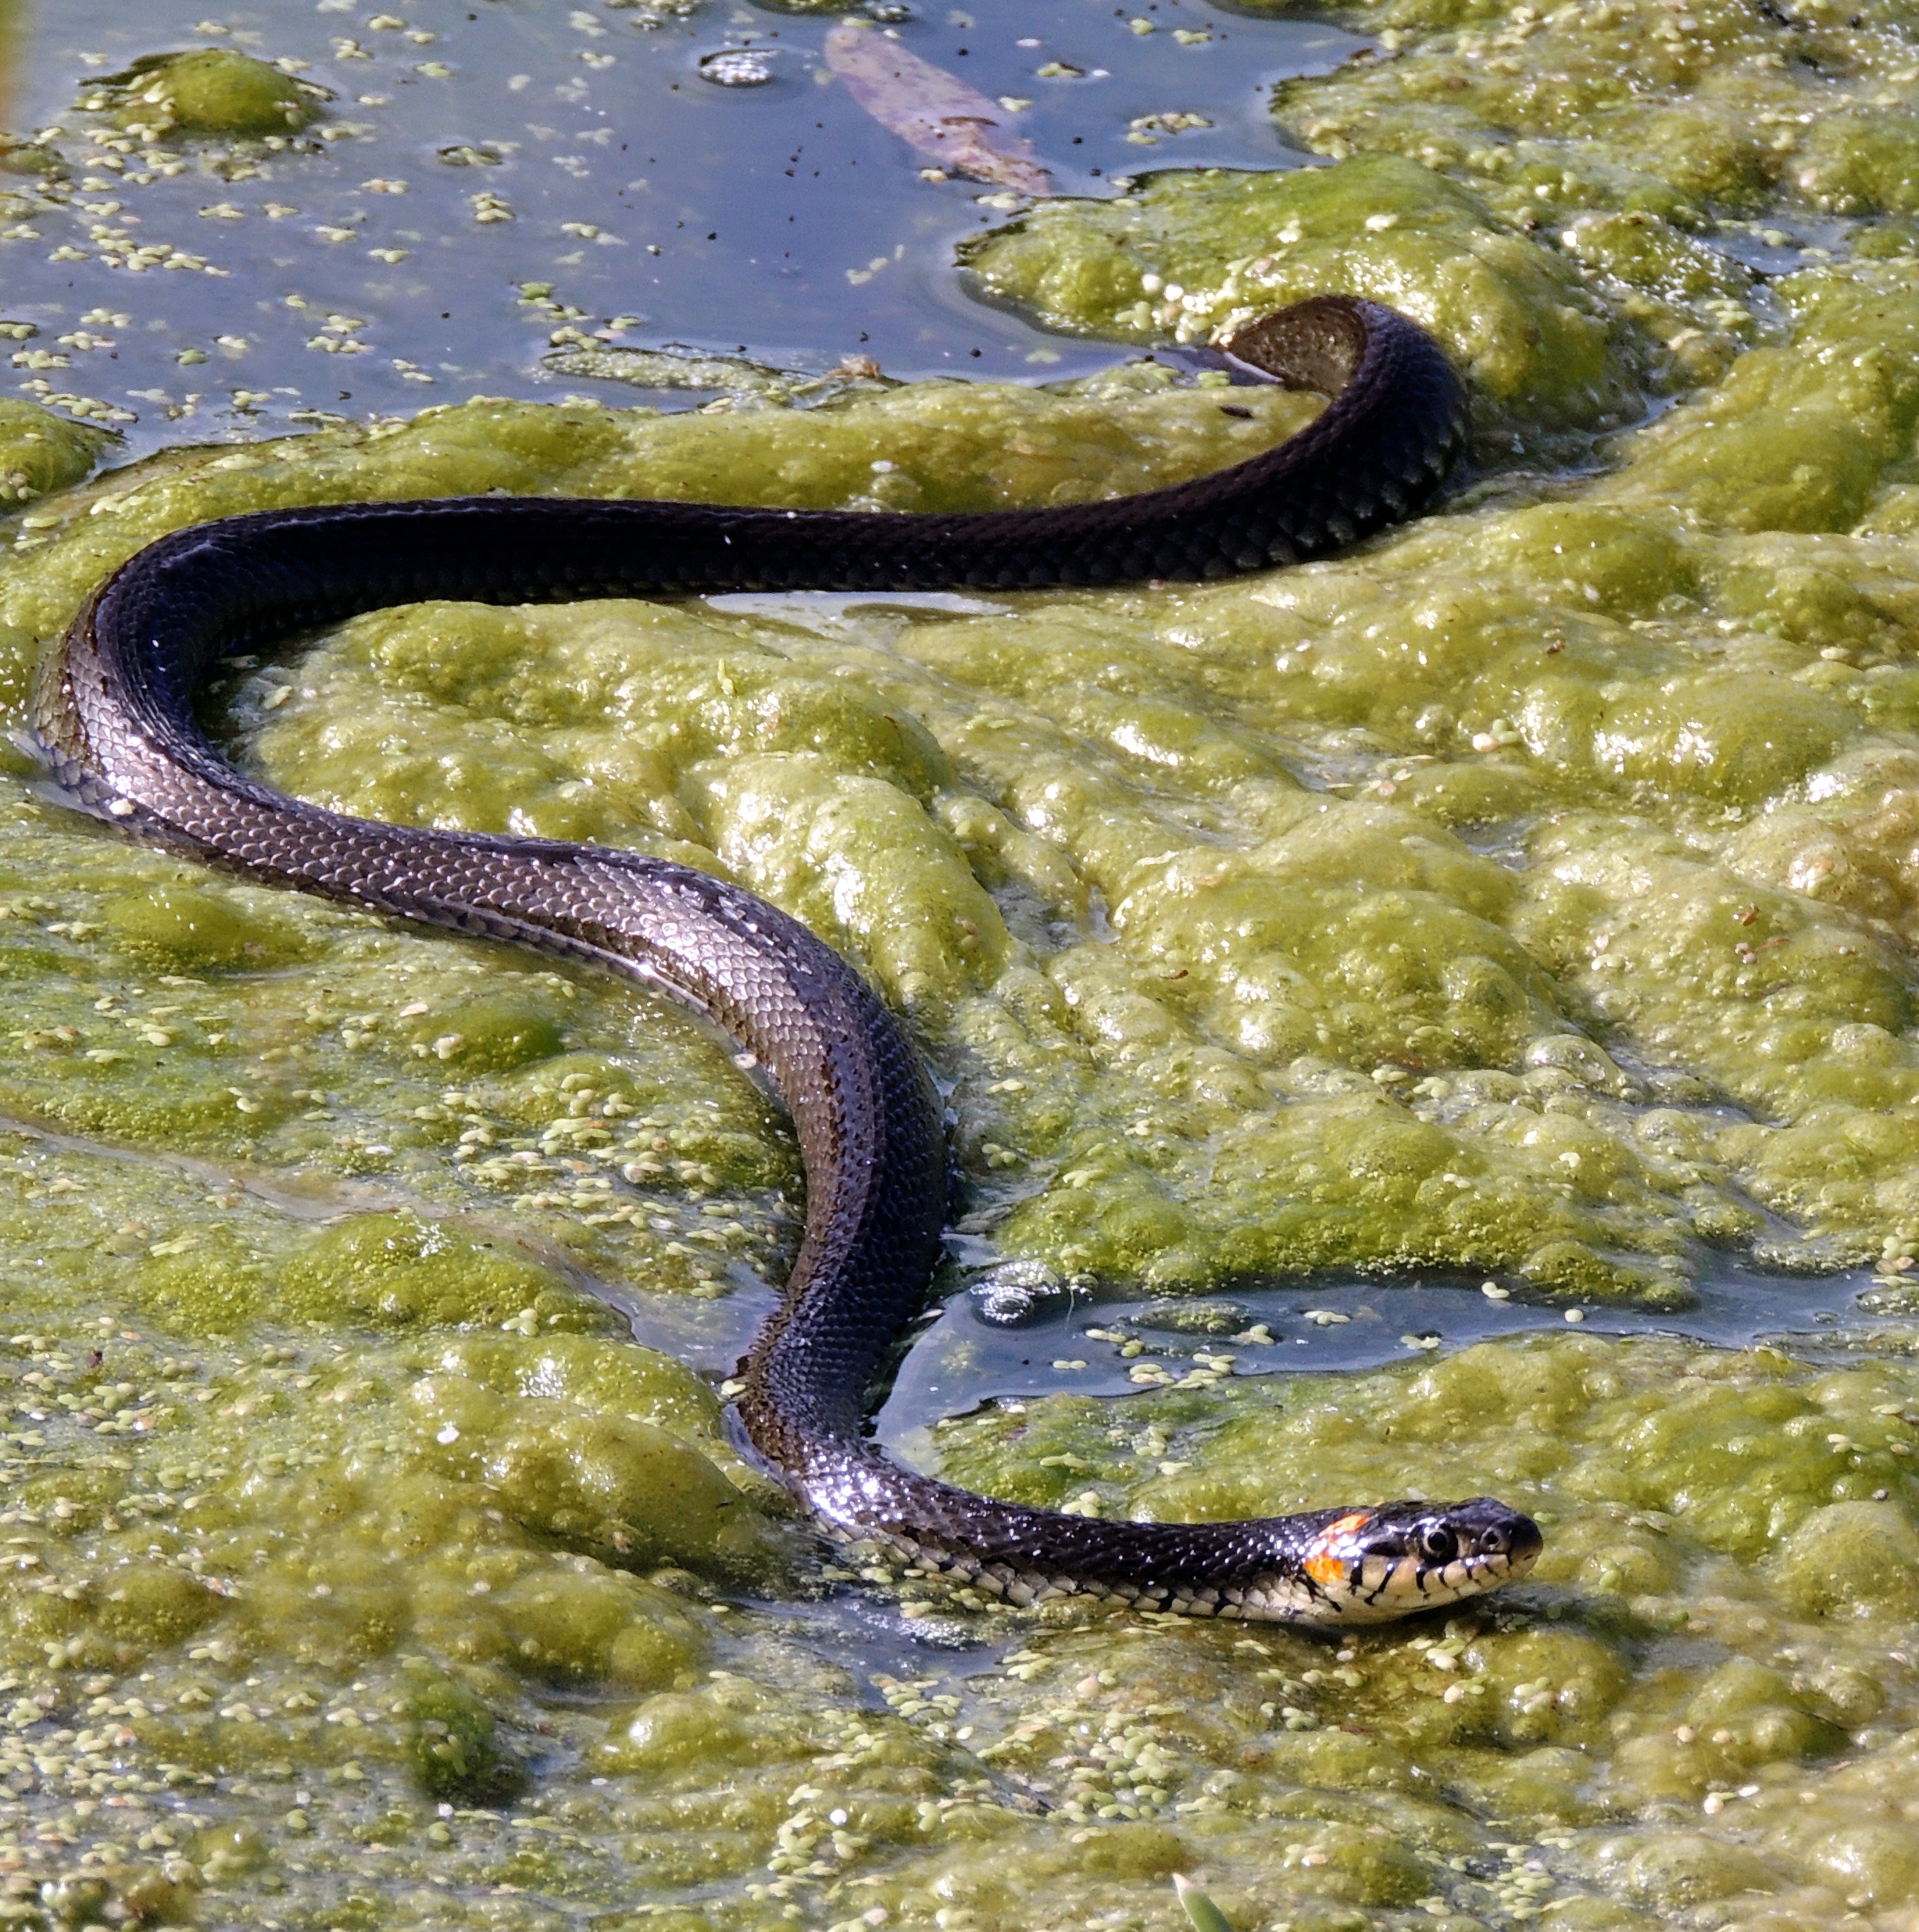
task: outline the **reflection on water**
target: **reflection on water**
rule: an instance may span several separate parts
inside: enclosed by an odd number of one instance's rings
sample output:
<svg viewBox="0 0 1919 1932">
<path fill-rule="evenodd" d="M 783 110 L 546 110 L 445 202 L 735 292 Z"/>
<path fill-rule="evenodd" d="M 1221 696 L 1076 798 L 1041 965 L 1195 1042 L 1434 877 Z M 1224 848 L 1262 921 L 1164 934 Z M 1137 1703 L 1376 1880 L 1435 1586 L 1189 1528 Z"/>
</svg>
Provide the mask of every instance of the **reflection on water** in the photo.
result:
<svg viewBox="0 0 1919 1932">
<path fill-rule="evenodd" d="M 1017 206 L 1006 191 L 938 172 L 859 108 L 824 60 L 834 21 L 709 2 L 685 14 L 494 0 L 483 11 L 434 1 L 396 13 L 325 0 L 316 8 L 254 7 L 207 16 L 202 0 L 80 0 L 36 14 L 9 113 L 20 131 L 54 127 L 73 175 L 58 206 L 0 226 L 0 282 L 8 317 L 39 326 L 43 363 L 16 377 L 27 394 L 90 397 L 112 408 L 136 447 L 334 411 L 361 417 L 485 393 L 553 395 L 581 384 L 539 370 L 553 346 L 681 343 L 815 370 L 858 353 L 898 376 L 954 372 L 1066 376 L 1111 360 L 1110 349 L 1056 338 L 968 299 L 952 267 L 954 243 Z M 1097 0 L 985 0 L 970 8 L 881 6 L 884 33 L 1001 102 L 1063 192 L 1095 193 L 1142 165 L 1286 165 L 1264 107 L 1272 80 L 1335 66 L 1360 43 L 1319 23 L 1251 20 L 1189 0 L 1123 9 Z M 331 91 L 329 113 L 303 137 L 263 142 L 101 145 L 105 117 L 73 111 L 86 87 L 146 54 L 198 45 L 238 48 Z M 728 50 L 764 55 L 766 84 L 726 88 L 701 77 Z"/>
</svg>

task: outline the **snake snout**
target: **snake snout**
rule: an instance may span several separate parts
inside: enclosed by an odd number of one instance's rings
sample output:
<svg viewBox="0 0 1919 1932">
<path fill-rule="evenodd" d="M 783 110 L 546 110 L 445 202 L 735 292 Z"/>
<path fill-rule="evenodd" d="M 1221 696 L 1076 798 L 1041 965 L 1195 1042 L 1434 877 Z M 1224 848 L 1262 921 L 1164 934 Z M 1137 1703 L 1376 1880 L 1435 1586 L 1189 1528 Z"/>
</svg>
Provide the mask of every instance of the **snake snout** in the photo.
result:
<svg viewBox="0 0 1919 1932">
<path fill-rule="evenodd" d="M 1457 1540 L 1460 1558 L 1470 1565 L 1481 1565 L 1497 1572 L 1499 1581 L 1511 1580 L 1530 1570 L 1543 1548 L 1543 1536 L 1535 1520 L 1492 1497 L 1478 1497 L 1456 1505 L 1445 1513 L 1445 1521 Z"/>
</svg>

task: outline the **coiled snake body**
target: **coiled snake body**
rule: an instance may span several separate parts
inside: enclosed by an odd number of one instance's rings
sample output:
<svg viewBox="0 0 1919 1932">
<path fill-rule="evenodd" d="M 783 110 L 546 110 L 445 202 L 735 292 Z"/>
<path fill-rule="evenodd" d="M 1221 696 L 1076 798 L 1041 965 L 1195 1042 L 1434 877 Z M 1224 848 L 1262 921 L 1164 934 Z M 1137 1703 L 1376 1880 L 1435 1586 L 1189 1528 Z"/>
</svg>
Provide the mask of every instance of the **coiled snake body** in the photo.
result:
<svg viewBox="0 0 1919 1932">
<path fill-rule="evenodd" d="M 1451 1506 L 1411 1502 L 1210 1526 L 1099 1522 L 988 1500 L 901 1469 L 862 1437 L 863 1398 L 895 1335 L 921 1308 L 940 1243 L 947 1183 L 940 1111 L 913 1045 L 860 977 L 806 928 L 737 886 L 659 860 L 609 848 L 409 828 L 348 818 L 286 798 L 228 767 L 195 722 L 195 689 L 219 657 L 300 628 L 424 598 L 512 602 L 671 591 L 1014 588 L 1210 577 L 1302 560 L 1341 546 L 1418 508 L 1447 472 L 1465 433 L 1460 389 L 1435 344 L 1395 312 L 1354 299 L 1321 297 L 1251 326 L 1228 347 L 1266 375 L 1333 398 L 1307 429 L 1259 457 L 1178 487 L 1077 507 L 955 515 L 803 513 L 629 501 L 480 498 L 263 511 L 186 529 L 149 545 L 95 592 L 41 677 L 34 722 L 47 757 L 70 795 L 142 840 L 238 868 L 247 875 L 463 932 L 521 942 L 656 985 L 706 1013 L 763 1064 L 795 1122 L 807 1182 L 805 1233 L 781 1307 L 754 1344 L 740 1407 L 747 1433 L 834 1538 L 872 1540 L 922 1567 L 955 1573 L 1017 1604 L 1074 1590 L 1193 1613 L 1325 1623 L 1374 1620 L 1474 1594 L 1529 1569 L 1541 1540 L 1531 1521 L 1487 1497 Z"/>
</svg>

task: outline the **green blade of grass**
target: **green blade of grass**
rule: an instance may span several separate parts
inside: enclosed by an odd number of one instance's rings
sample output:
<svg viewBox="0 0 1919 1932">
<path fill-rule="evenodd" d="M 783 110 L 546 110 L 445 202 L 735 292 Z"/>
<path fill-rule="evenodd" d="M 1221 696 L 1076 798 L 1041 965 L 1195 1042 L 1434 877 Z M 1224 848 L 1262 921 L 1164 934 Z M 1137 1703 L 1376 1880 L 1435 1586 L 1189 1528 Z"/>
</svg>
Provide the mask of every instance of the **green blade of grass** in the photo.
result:
<svg viewBox="0 0 1919 1932">
<path fill-rule="evenodd" d="M 1233 1932 L 1229 1921 L 1208 1894 L 1184 1874 L 1174 1874 L 1174 1883 L 1177 1897 L 1195 1932 Z"/>
</svg>

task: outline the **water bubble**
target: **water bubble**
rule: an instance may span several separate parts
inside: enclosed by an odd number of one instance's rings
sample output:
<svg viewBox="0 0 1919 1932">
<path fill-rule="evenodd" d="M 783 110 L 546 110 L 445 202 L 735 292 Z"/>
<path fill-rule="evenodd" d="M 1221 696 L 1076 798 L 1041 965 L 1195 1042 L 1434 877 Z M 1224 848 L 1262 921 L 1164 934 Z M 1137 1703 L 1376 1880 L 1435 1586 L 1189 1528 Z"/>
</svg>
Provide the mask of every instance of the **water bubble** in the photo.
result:
<svg viewBox="0 0 1919 1932">
<path fill-rule="evenodd" d="M 1069 1283 L 1042 1261 L 1010 1261 L 995 1268 L 971 1284 L 968 1290 L 978 1318 L 993 1326 L 1009 1328 L 1025 1326 L 1045 1318 L 1061 1307 L 1072 1292 Z"/>
<path fill-rule="evenodd" d="M 703 57 L 698 67 L 701 77 L 716 85 L 730 88 L 745 88 L 766 84 L 775 78 L 771 53 L 752 49 L 726 49 Z"/>
</svg>

